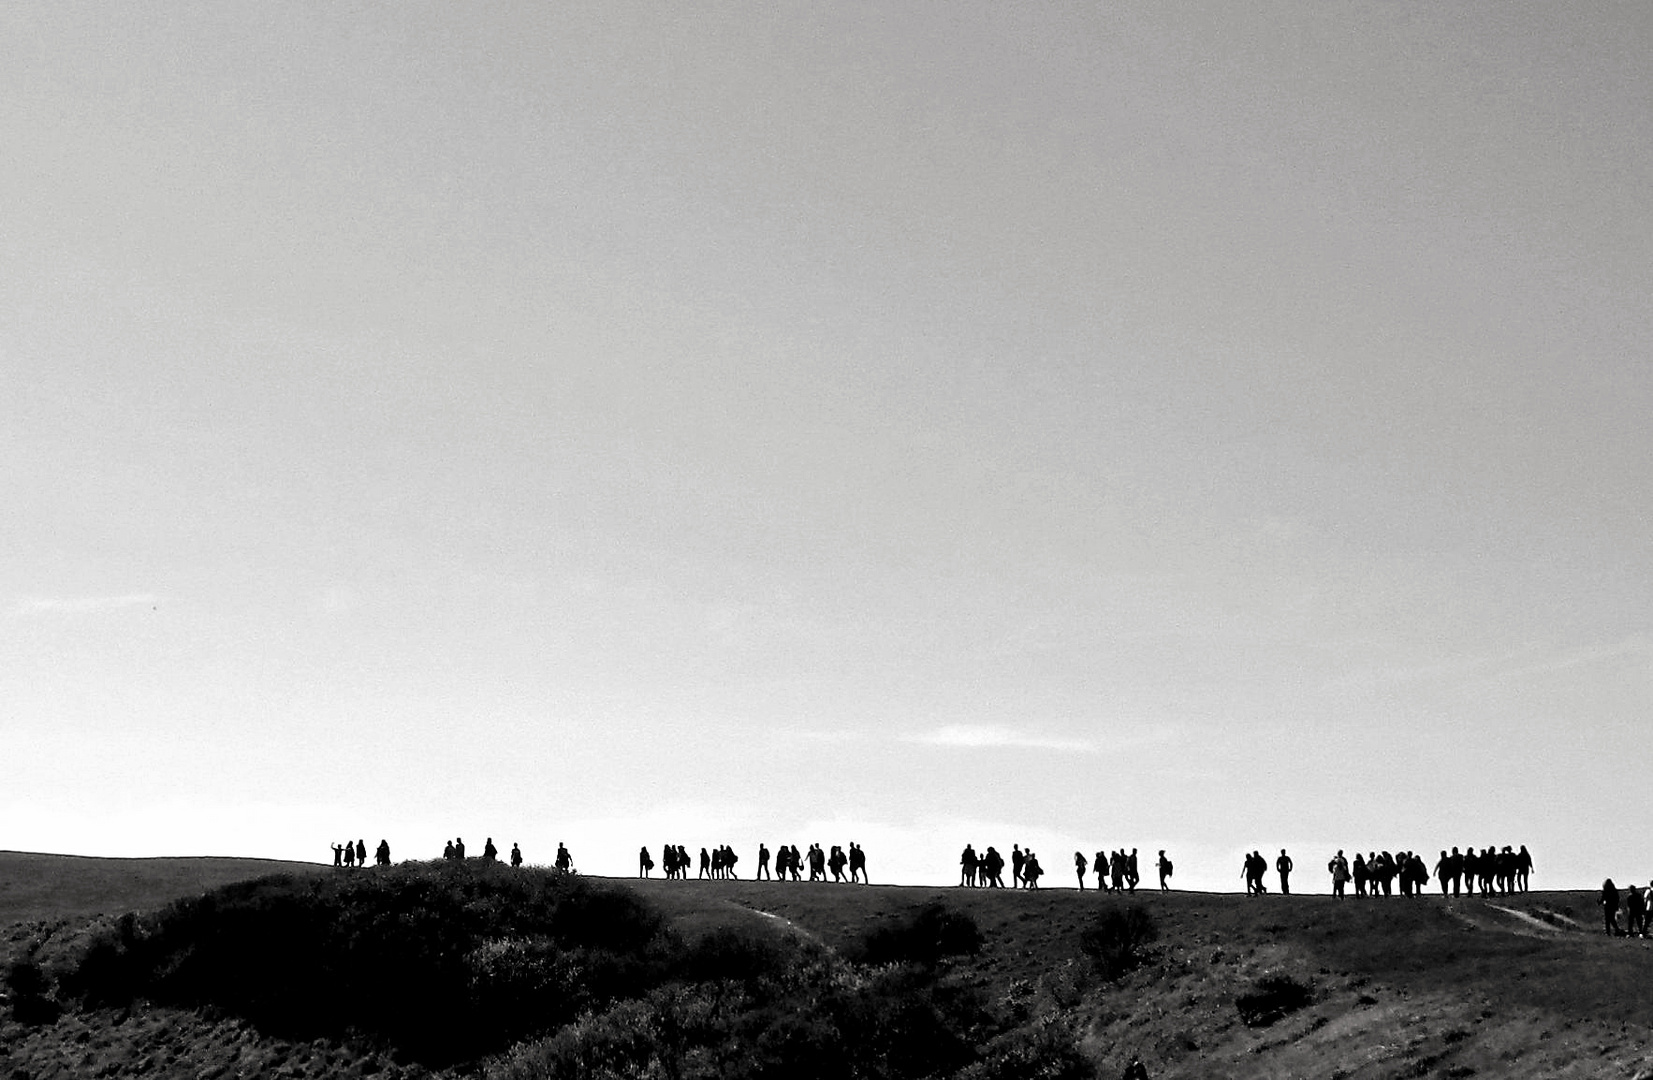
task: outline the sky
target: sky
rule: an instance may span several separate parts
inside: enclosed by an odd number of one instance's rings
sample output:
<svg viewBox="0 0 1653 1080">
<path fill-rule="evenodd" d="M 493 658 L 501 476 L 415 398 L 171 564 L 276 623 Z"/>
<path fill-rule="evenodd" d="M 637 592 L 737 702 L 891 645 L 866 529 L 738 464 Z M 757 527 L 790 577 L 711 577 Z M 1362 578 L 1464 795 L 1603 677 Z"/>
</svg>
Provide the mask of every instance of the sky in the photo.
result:
<svg viewBox="0 0 1653 1080">
<path fill-rule="evenodd" d="M 875 882 L 949 883 L 964 844 L 1033 847 L 1054 884 L 1071 883 L 1072 851 L 1167 849 L 1183 888 L 1239 890 L 1243 852 L 1291 850 L 1302 890 L 1328 891 L 1332 852 L 1528 844 L 1544 889 L 1653 878 L 1646 823 L 1653 689 L 1653 11 L 1638 4 L 995 4 L 261 3 L 106 5 L 51 0 L 0 11 L 0 813 L 0 848 L 94 855 L 238 855 L 322 860 L 347 835 L 416 859 L 487 837 L 545 863 L 563 841 L 584 873 L 634 874 L 638 846 L 734 844 L 749 871 L 759 844 L 862 844 Z"/>
</svg>

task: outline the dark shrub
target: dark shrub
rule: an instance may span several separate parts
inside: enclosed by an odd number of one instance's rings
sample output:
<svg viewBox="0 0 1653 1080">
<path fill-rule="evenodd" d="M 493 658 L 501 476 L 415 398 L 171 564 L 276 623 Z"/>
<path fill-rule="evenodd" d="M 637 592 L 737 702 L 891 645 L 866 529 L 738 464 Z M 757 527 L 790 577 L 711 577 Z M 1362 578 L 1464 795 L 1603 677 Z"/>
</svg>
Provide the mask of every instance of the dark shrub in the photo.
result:
<svg viewBox="0 0 1653 1080">
<path fill-rule="evenodd" d="M 1239 997 L 1236 1003 L 1242 1022 L 1251 1027 L 1267 1026 L 1309 1004 L 1312 999 L 1311 988 L 1286 974 L 1267 975 L 1255 982 L 1252 991 Z"/>
<path fill-rule="evenodd" d="M 1080 947 L 1093 964 L 1100 976 L 1107 981 L 1115 981 L 1147 961 L 1151 955 L 1151 946 L 1159 938 L 1157 926 L 1146 909 L 1136 904 L 1122 909 L 1114 908 L 1103 912 L 1081 935 Z"/>
<path fill-rule="evenodd" d="M 988 1043 L 980 1060 L 958 1074 L 958 1080 L 1089 1080 L 1096 1075 L 1095 1067 L 1080 1050 L 1072 1033 L 1057 1021 L 1048 1020 L 1018 1028 Z"/>
<path fill-rule="evenodd" d="M 14 1019 L 23 1025 L 39 1025 L 54 1023 L 61 1014 L 61 1006 L 52 998 L 48 981 L 38 965 L 27 960 L 11 964 L 5 980 Z"/>
<path fill-rule="evenodd" d="M 450 1064 L 502 1049 L 515 1040 L 553 1029 L 587 1009 L 646 992 L 665 974 L 658 951 L 663 919 L 633 893 L 588 883 L 571 875 L 451 862 L 315 877 L 277 876 L 234 885 L 171 906 L 142 924 L 128 920 L 93 947 L 65 983 L 65 990 L 92 1004 L 117 1004 L 139 996 L 187 1006 L 213 1006 L 246 1017 L 272 1033 L 293 1037 L 340 1036 L 353 1030 L 377 1037 L 426 1064 Z"/>
<path fill-rule="evenodd" d="M 780 974 L 797 951 L 793 943 L 780 941 L 764 928 L 746 928 L 720 927 L 689 945 L 675 967 L 676 971 L 691 981 L 733 980 L 748 983 Z"/>
<path fill-rule="evenodd" d="M 934 966 L 942 957 L 977 954 L 982 947 L 984 939 L 975 921 L 967 914 L 952 909 L 940 903 L 930 903 L 920 907 L 893 923 L 876 927 L 864 936 L 857 949 L 851 950 L 867 964 L 905 963 Z"/>
</svg>

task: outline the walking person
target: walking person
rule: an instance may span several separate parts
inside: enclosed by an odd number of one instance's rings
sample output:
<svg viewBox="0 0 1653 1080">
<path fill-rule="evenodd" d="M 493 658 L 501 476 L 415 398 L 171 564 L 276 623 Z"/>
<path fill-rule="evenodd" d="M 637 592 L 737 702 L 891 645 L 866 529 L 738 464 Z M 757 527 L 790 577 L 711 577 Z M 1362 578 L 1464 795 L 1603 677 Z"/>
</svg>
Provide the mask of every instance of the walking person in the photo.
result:
<svg viewBox="0 0 1653 1080">
<path fill-rule="evenodd" d="M 1289 877 L 1295 865 L 1283 847 L 1276 861 L 1276 868 L 1280 881 L 1280 890 L 1282 895 L 1289 895 Z"/>
</svg>

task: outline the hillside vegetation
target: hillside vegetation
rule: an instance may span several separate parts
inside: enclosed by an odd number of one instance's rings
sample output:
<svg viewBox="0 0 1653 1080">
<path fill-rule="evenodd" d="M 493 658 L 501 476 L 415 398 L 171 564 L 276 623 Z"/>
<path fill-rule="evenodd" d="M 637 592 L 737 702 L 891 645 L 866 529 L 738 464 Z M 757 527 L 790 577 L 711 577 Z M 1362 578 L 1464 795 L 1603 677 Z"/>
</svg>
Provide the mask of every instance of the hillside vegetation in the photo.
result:
<svg viewBox="0 0 1653 1080">
<path fill-rule="evenodd" d="M 191 894 L 145 914 L 16 922 L 3 936 L 9 1013 L 0 1026 L 0 1076 L 158 1075 L 422 1076 L 434 1073 L 498 1077 L 1116 1077 L 1135 1054 L 1156 1077 L 1653 1076 L 1653 953 L 1648 942 L 1603 936 L 1588 894 L 1370 900 L 1159 893 L 1124 898 L 1075 893 L 726 882 L 605 881 L 469 862 L 276 875 Z"/>
</svg>

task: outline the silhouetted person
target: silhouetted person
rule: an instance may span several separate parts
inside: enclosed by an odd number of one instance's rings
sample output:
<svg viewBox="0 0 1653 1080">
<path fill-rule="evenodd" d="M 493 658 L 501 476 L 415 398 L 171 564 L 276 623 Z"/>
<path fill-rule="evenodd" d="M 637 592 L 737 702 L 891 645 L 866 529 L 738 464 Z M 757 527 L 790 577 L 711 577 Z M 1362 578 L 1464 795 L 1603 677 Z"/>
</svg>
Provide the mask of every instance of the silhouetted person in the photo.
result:
<svg viewBox="0 0 1653 1080">
<path fill-rule="evenodd" d="M 330 846 L 332 846 L 334 858 L 333 863 L 335 867 L 342 867 L 343 846 L 339 844 L 335 843 Z"/>
<path fill-rule="evenodd" d="M 1074 859 L 1079 891 L 1084 891 L 1084 880 L 1088 867 L 1088 863 L 1086 857 L 1080 852 L 1076 851 L 1074 854 Z"/>
<path fill-rule="evenodd" d="M 639 876 L 647 878 L 654 865 L 653 860 L 646 845 L 640 847 L 638 858 L 639 860 Z"/>
<path fill-rule="evenodd" d="M 555 861 L 555 867 L 560 872 L 567 873 L 571 871 L 572 867 L 572 859 L 570 853 L 563 843 L 559 841 Z"/>
<path fill-rule="evenodd" d="M 364 839 L 359 838 L 355 845 L 355 849 L 356 859 L 358 867 L 365 867 L 367 862 L 367 851 Z"/>
<path fill-rule="evenodd" d="M 1164 848 L 1158 851 L 1157 869 L 1161 891 L 1169 891 L 1169 880 L 1173 873 L 1174 867 L 1172 861 L 1167 857 Z"/>
<path fill-rule="evenodd" d="M 513 869 L 520 868 L 523 861 L 523 857 L 517 842 L 513 842 L 510 857 L 510 864 Z"/>
<path fill-rule="evenodd" d="M 960 857 L 961 873 L 960 886 L 975 887 L 979 866 L 979 859 L 972 845 L 967 843 Z M 1018 848 L 1016 855 L 1017 865 L 1013 872 L 1013 876 L 1019 875 L 1021 856 Z"/>
<path fill-rule="evenodd" d="M 450 860 L 454 858 L 454 847 L 451 840 L 446 842 L 443 854 L 443 858 L 446 860 Z"/>
<path fill-rule="evenodd" d="M 1617 935 L 1618 931 L 1617 920 L 1617 914 L 1619 906 L 1619 893 L 1612 880 L 1609 878 L 1604 881 L 1599 901 L 1603 910 L 1605 932 L 1610 935 Z"/>
<path fill-rule="evenodd" d="M 462 838 L 456 838 L 454 846 L 455 854 L 454 856 L 456 860 L 465 860 L 465 846 Z"/>
<path fill-rule="evenodd" d="M 1525 894 L 1529 889 L 1529 881 L 1533 866 L 1533 859 L 1524 843 L 1517 854 L 1517 876 L 1519 891 Z"/>
<path fill-rule="evenodd" d="M 347 841 L 344 845 L 344 864 L 346 868 L 354 868 L 356 859 L 354 847 L 352 843 Z"/>
<path fill-rule="evenodd" d="M 1626 931 L 1629 936 L 1644 936 L 1645 924 L 1647 908 L 1647 901 L 1641 889 L 1633 884 L 1625 889 Z"/>
<path fill-rule="evenodd" d="M 849 854 L 850 879 L 852 883 L 859 882 L 863 884 L 869 884 L 866 868 L 866 858 L 863 850 L 857 843 L 852 841 L 850 845 Z"/>
<path fill-rule="evenodd" d="M 1140 880 L 1137 849 L 1133 848 L 1126 860 L 1125 874 L 1128 891 L 1133 894 Z"/>
<path fill-rule="evenodd" d="M 485 845 L 482 854 L 483 861 L 492 862 L 497 859 L 498 851 L 491 838 L 487 837 L 485 840 Z"/>
<path fill-rule="evenodd" d="M 390 847 L 387 840 L 382 839 L 375 852 L 376 864 L 388 867 L 391 863 Z"/>
<path fill-rule="evenodd" d="M 1376 895 L 1380 887 L 1384 896 L 1392 896 L 1392 884 L 1396 874 L 1396 867 L 1393 858 L 1389 852 L 1383 851 L 1376 856 L 1376 866 L 1368 866 L 1374 881 L 1372 895 Z"/>
<path fill-rule="evenodd" d="M 1294 865 L 1292 859 L 1287 855 L 1286 850 L 1282 848 L 1276 862 L 1276 867 L 1279 877 L 1281 895 L 1289 895 L 1289 878 Z"/>
<path fill-rule="evenodd" d="M 1349 865 L 1342 850 L 1340 848 L 1328 864 L 1328 869 L 1332 876 L 1333 896 L 1340 899 L 1345 897 L 1345 886 L 1351 876 Z"/>
<path fill-rule="evenodd" d="M 1005 865 L 1005 858 L 990 844 L 985 853 L 980 860 L 978 871 L 980 876 L 984 877 L 983 884 L 987 887 L 1003 889 L 1005 885 L 1002 876 L 1002 872 Z"/>
<path fill-rule="evenodd" d="M 1025 854 L 1023 869 L 1023 880 L 1027 889 L 1037 889 L 1039 879 L 1044 872 L 1038 861 L 1036 855 L 1029 849 Z"/>
</svg>

